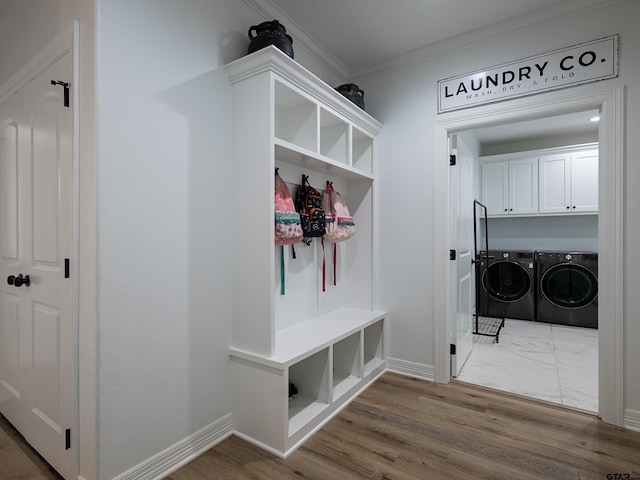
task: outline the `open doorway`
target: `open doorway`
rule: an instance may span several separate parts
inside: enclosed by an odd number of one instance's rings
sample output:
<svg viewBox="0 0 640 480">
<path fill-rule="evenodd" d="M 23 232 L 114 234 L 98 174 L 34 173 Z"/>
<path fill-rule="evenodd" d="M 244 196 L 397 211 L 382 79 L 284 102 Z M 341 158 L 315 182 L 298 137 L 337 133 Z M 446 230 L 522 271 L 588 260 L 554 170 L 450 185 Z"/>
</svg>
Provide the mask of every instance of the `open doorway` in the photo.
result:
<svg viewBox="0 0 640 480">
<path fill-rule="evenodd" d="M 598 395 L 597 267 L 598 249 L 597 195 L 598 171 L 598 110 L 584 111 L 458 132 L 452 139 L 458 159 L 451 173 L 451 231 L 462 229 L 456 240 L 461 244 L 471 227 L 467 223 L 474 217 L 474 293 L 472 303 L 475 313 L 471 322 L 475 333 L 470 353 L 462 337 L 456 347 L 456 363 L 452 362 L 451 375 L 462 381 L 597 413 Z M 473 175 L 469 180 L 455 170 L 465 168 L 471 162 Z M 556 264 L 565 266 L 551 278 L 546 270 Z M 466 201 L 462 214 L 457 200 L 471 196 L 479 202 Z M 464 300 L 466 292 L 451 291 Z M 457 320 L 465 312 L 456 311 Z M 453 285 L 460 276 L 452 275 Z"/>
<path fill-rule="evenodd" d="M 583 89 L 572 89 L 485 106 L 477 109 L 442 115 L 435 124 L 435 158 L 448 160 L 449 138 L 452 134 L 485 127 L 542 118 L 595 109 L 602 113 L 598 132 L 600 155 L 599 186 L 598 247 L 600 261 L 598 317 L 603 320 L 598 327 L 598 384 L 599 416 L 605 422 L 620 426 L 624 424 L 622 367 L 623 363 L 623 292 L 624 264 L 622 260 L 623 244 L 623 177 L 624 116 L 623 111 L 623 87 L 612 88 L 602 84 L 595 84 Z M 445 383 L 451 380 L 450 364 L 451 324 L 454 313 L 451 309 L 451 286 L 448 280 L 436 284 L 434 313 L 435 317 L 434 346 L 435 356 L 435 381 Z M 449 214 L 449 162 L 438 161 L 435 168 L 434 197 L 436 228 L 434 233 L 436 251 L 446 252 L 450 249 Z M 436 277 L 450 280 L 450 266 L 449 255 L 436 258 Z"/>
</svg>

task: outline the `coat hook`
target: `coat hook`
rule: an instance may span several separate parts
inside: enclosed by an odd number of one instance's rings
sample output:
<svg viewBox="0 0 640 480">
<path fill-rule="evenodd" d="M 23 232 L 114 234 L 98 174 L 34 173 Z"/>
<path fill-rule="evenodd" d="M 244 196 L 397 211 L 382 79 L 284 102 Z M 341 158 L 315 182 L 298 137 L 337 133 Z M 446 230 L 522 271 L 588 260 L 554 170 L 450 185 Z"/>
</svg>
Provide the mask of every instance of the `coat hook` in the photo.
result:
<svg viewBox="0 0 640 480">
<path fill-rule="evenodd" d="M 69 107 L 69 83 L 67 82 L 57 81 L 51 80 L 51 84 L 54 85 L 59 85 L 63 86 L 64 90 L 64 105 L 65 107 Z"/>
</svg>

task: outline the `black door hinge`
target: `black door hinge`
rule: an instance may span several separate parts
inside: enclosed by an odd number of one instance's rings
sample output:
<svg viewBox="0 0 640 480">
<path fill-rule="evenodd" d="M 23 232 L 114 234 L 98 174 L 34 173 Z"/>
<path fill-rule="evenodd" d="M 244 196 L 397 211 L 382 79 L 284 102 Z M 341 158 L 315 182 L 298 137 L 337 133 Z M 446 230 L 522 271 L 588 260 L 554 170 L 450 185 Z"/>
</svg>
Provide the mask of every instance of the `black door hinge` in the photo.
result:
<svg viewBox="0 0 640 480">
<path fill-rule="evenodd" d="M 456 251 L 455 249 L 451 249 L 450 252 L 450 260 L 456 260 Z"/>
<path fill-rule="evenodd" d="M 450 344 L 450 353 L 451 355 L 455 355 L 456 353 L 456 344 Z"/>
<path fill-rule="evenodd" d="M 65 257 L 64 266 L 64 278 L 69 278 L 70 276 L 70 259 L 66 258 Z"/>
<path fill-rule="evenodd" d="M 451 156 L 450 154 L 450 166 L 455 166 L 456 164 L 457 159 L 456 155 L 452 154 Z"/>
<path fill-rule="evenodd" d="M 65 449 L 68 450 L 71 448 L 71 433 L 70 429 L 66 429 L 65 434 Z"/>
<path fill-rule="evenodd" d="M 65 107 L 69 107 L 69 83 L 60 81 L 51 80 L 51 84 L 54 85 L 59 85 L 63 86 L 64 90 L 64 105 Z"/>
</svg>

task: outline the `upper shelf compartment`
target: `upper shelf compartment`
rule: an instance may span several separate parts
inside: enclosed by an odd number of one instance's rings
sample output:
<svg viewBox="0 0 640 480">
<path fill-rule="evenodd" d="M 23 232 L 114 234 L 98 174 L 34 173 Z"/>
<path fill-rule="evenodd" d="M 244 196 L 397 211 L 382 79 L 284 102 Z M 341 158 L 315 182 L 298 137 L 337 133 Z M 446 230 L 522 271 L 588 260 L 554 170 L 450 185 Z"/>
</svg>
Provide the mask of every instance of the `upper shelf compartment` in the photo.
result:
<svg viewBox="0 0 640 480">
<path fill-rule="evenodd" d="M 367 113 L 275 47 L 269 46 L 226 65 L 226 69 L 232 84 L 264 74 L 270 74 L 272 89 L 274 123 L 272 144 L 276 147 L 276 155 L 286 150 L 285 157 L 280 160 L 302 165 L 310 161 L 316 165 L 325 163 L 330 168 L 342 169 L 349 176 L 363 176 L 371 179 L 374 174 L 374 139 L 382 128 L 381 124 Z"/>
<path fill-rule="evenodd" d="M 317 152 L 318 133 L 317 135 L 318 123 L 317 105 L 292 89 L 277 81 L 274 86 L 275 90 L 275 126 L 275 137 L 291 144 L 313 152 Z"/>
<path fill-rule="evenodd" d="M 320 154 L 341 163 L 349 164 L 349 153 L 348 149 L 349 141 L 349 124 L 337 116 L 322 107 L 320 110 Z"/>
<path fill-rule="evenodd" d="M 373 138 L 364 132 L 359 130 L 354 127 L 352 131 L 351 152 L 351 157 L 352 165 L 355 169 L 373 174 Z"/>
</svg>

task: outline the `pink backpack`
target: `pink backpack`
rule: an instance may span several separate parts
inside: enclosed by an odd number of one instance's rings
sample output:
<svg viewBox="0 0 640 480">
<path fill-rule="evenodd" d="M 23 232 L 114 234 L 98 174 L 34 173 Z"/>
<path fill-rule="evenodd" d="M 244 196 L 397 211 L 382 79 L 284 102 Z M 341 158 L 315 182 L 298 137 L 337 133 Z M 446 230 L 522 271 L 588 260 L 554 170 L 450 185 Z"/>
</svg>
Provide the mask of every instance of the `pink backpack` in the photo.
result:
<svg viewBox="0 0 640 480">
<path fill-rule="evenodd" d="M 292 245 L 303 240 L 303 233 L 300 220 L 300 216 L 296 211 L 293 200 L 287 185 L 279 175 L 277 167 L 275 173 L 275 196 L 274 200 L 275 220 L 274 238 L 275 244 L 281 246 L 280 259 L 281 289 L 281 295 L 285 295 L 285 272 L 284 249 L 284 245 Z M 293 258 L 295 258 L 295 250 L 292 250 Z"/>
<path fill-rule="evenodd" d="M 335 243 L 344 241 L 352 237 L 355 233 L 355 227 L 353 219 L 350 215 L 346 204 L 340 194 L 334 190 L 331 182 L 327 181 L 327 185 L 323 195 L 323 209 L 325 210 L 326 232 L 324 236 L 324 240 L 330 243 Z"/>
<path fill-rule="evenodd" d="M 296 211 L 293 200 L 287 185 L 279 175 L 276 167 L 275 177 L 275 245 L 290 245 L 300 242 L 303 238 L 303 233 L 300 220 L 300 216 Z"/>
<path fill-rule="evenodd" d="M 336 285 L 336 275 L 337 243 L 344 241 L 352 237 L 355 233 L 355 224 L 342 197 L 338 192 L 334 190 L 331 182 L 327 181 L 327 185 L 323 195 L 323 208 L 325 212 L 326 230 L 325 234 L 322 239 L 323 252 L 324 252 L 324 242 L 333 243 L 333 285 Z M 324 255 L 323 253 L 322 277 L 322 290 L 326 292 L 326 269 Z"/>
</svg>

